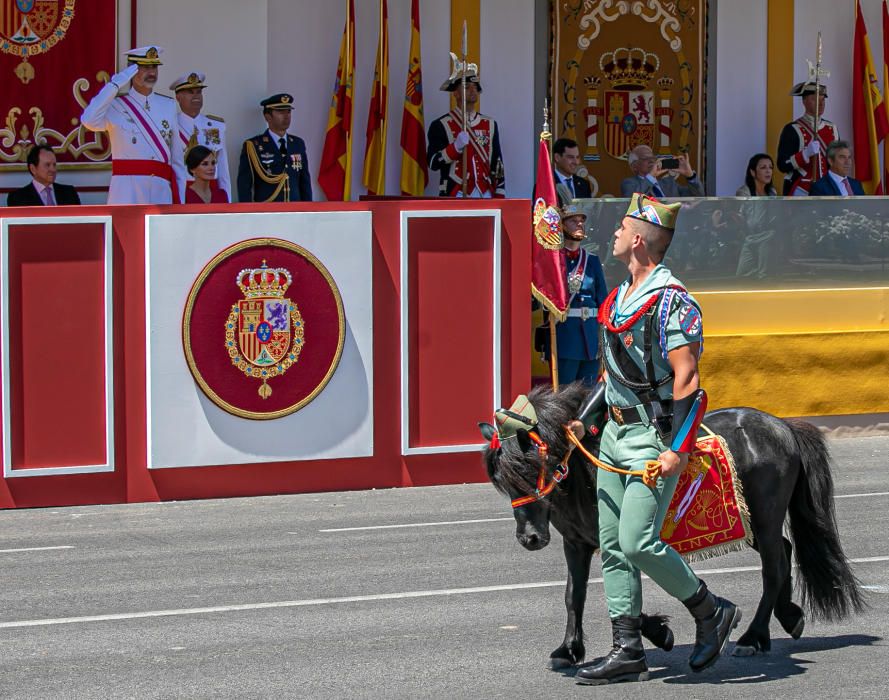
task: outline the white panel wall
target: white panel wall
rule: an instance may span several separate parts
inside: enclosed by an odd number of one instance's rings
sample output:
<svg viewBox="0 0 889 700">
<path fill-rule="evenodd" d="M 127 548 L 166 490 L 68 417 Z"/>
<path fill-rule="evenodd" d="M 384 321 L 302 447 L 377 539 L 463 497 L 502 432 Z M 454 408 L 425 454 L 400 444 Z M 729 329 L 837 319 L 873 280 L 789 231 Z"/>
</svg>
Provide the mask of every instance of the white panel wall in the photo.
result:
<svg viewBox="0 0 889 700">
<path fill-rule="evenodd" d="M 504 156 L 507 197 L 530 197 L 533 186 L 534 159 L 536 154 L 536 145 L 534 105 L 534 0 L 481 0 L 480 35 L 480 74 L 484 91 L 481 102 L 481 111 L 495 117 L 501 130 L 500 139 Z M 536 115 L 536 124 L 542 124 L 542 115 Z"/>
<path fill-rule="evenodd" d="M 257 102 L 269 93 L 266 78 L 268 13 L 266 0 L 252 0 L 248 3 L 237 0 L 142 0 L 138 3 L 137 40 L 141 46 L 156 42 L 165 49 L 158 87 L 159 92 L 171 94 L 167 88 L 174 79 L 187 71 L 198 70 L 206 73 L 208 86 L 204 93 L 204 112 L 224 117 L 227 127 L 227 152 L 234 182 L 241 142 L 246 137 L 259 131 L 259 125 L 265 125 Z"/>
<path fill-rule="evenodd" d="M 824 116 L 836 124 L 842 138 L 852 142 L 852 84 L 854 23 L 855 4 L 854 0 L 839 2 L 835 0 L 797 0 L 795 5 L 794 32 L 794 82 L 806 79 L 808 67 L 805 59 L 815 60 L 817 36 L 818 31 L 822 31 L 823 47 L 823 63 L 832 75 L 827 81 L 829 96 Z M 867 26 L 874 62 L 880 79 L 882 72 L 882 38 L 881 0 L 861 0 L 862 12 Z M 803 113 L 798 98 L 794 111 L 795 115 Z"/>
<path fill-rule="evenodd" d="M 723 1 L 717 5 L 716 88 L 716 131 L 709 131 L 709 138 L 716 138 L 715 162 L 710 167 L 716 167 L 716 192 L 707 194 L 732 197 L 744 180 L 746 165 L 752 155 L 766 150 L 767 0 L 747 0 L 743 3 Z"/>
<path fill-rule="evenodd" d="M 331 0 L 327 2 L 294 2 L 290 0 L 268 0 L 268 92 L 286 91 L 294 94 L 296 106 L 292 131 L 306 140 L 315 199 L 324 199 L 317 185 L 317 177 L 346 11 L 346 0 Z M 356 0 L 356 70 L 354 96 L 352 197 L 356 199 L 366 191 L 361 183 L 367 118 L 378 40 L 378 0 Z M 389 0 L 390 73 L 389 78 L 389 118 L 387 152 L 387 194 L 400 194 L 400 141 L 402 108 L 410 39 L 410 0 Z M 420 0 L 424 101 L 427 130 L 430 121 L 448 110 L 447 95 L 437 90 L 449 71 L 448 54 L 450 27 L 450 0 Z M 438 183 L 432 178 L 427 193 L 435 193 Z"/>
</svg>

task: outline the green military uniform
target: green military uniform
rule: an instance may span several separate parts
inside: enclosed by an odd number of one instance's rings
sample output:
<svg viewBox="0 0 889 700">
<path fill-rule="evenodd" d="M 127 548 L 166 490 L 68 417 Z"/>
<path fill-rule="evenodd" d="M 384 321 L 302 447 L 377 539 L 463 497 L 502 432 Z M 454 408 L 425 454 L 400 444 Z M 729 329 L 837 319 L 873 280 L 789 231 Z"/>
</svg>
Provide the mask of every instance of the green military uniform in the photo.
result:
<svg viewBox="0 0 889 700">
<path fill-rule="evenodd" d="M 643 483 L 641 478 L 600 471 L 598 477 L 599 525 L 605 588 L 610 615 L 614 617 L 621 615 L 639 616 L 642 608 L 641 572 L 645 573 L 666 591 L 680 600 L 688 599 L 698 587 L 698 577 L 675 551 L 660 540 L 660 530 L 679 477 L 658 478 L 656 489 L 651 489 Z M 665 266 L 658 265 L 638 289 L 628 297 L 629 278 L 618 289 L 611 322 L 616 325 L 626 321 L 654 294 L 660 290 L 662 295 L 652 309 L 656 316 L 654 327 L 658 328 L 663 313 L 666 322 L 663 332 L 654 332 L 652 340 L 652 359 L 658 381 L 670 374 L 670 366 L 660 349 L 665 342 L 667 353 L 681 346 L 702 341 L 702 324 L 697 302 L 689 295 L 670 294 L 668 285 L 682 285 Z M 619 425 L 612 417 L 604 428 L 599 457 L 606 463 L 627 470 L 643 470 L 646 461 L 655 460 L 668 447 L 648 420 L 636 394 L 611 376 L 618 365 L 611 346 L 602 343 L 609 374 L 606 385 L 606 402 L 617 409 L 638 406 L 643 423 Z M 644 331 L 649 316 L 644 315 L 619 338 L 641 373 L 646 373 L 643 355 Z M 660 399 L 672 399 L 672 380 L 657 389 Z M 662 309 L 665 302 L 670 305 L 670 309 Z"/>
</svg>

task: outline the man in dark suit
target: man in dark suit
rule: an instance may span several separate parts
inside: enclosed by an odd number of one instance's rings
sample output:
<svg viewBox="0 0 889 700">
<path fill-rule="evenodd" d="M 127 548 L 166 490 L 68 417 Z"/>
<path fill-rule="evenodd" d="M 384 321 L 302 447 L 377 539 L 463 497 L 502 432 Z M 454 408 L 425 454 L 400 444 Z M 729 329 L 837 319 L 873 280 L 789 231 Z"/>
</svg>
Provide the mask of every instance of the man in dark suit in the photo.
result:
<svg viewBox="0 0 889 700">
<path fill-rule="evenodd" d="M 260 104 L 269 129 L 243 142 L 237 180 L 239 202 L 288 202 L 312 200 L 312 191 L 305 143 L 301 138 L 288 133 L 293 109 L 293 97 L 285 92 L 262 100 Z"/>
<path fill-rule="evenodd" d="M 843 140 L 836 140 L 828 145 L 826 153 L 829 167 L 827 174 L 813 183 L 809 191 L 809 196 L 864 196 L 865 192 L 860 181 L 848 176 L 852 168 L 853 159 L 850 144 Z"/>
<path fill-rule="evenodd" d="M 32 182 L 24 187 L 8 194 L 7 206 L 41 206 L 64 205 L 80 205 L 80 199 L 74 187 L 55 182 L 57 170 L 57 161 L 55 153 L 49 145 L 35 145 L 29 152 L 27 158 L 28 168 L 32 177 Z"/>
<path fill-rule="evenodd" d="M 569 138 L 558 138 L 553 145 L 554 181 L 560 201 L 560 206 L 566 206 L 576 199 L 592 198 L 592 194 L 589 182 L 576 174 L 581 161 L 579 149 L 577 142 Z"/>
</svg>

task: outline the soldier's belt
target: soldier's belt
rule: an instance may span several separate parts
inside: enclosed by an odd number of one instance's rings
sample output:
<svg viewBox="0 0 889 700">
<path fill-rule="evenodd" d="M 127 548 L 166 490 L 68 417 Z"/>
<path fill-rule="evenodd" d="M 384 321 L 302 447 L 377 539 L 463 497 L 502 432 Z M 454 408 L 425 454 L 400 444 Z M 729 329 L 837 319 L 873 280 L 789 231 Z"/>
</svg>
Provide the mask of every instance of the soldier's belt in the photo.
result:
<svg viewBox="0 0 889 700">
<path fill-rule="evenodd" d="M 128 160 L 112 159 L 112 175 L 123 176 L 152 176 L 160 178 L 172 183 L 173 179 L 173 172 L 172 168 L 169 164 L 158 161 L 148 160 L 138 160 L 134 159 Z"/>
<path fill-rule="evenodd" d="M 591 318 L 595 318 L 598 312 L 598 307 L 582 307 L 580 308 L 570 308 L 567 313 L 567 317 L 578 317 L 585 321 Z"/>
<path fill-rule="evenodd" d="M 644 424 L 653 424 L 654 421 L 651 414 L 653 413 L 651 404 L 642 404 L 642 405 L 626 407 L 609 406 L 608 411 L 612 420 L 619 425 Z M 672 401 L 661 402 L 661 415 L 668 419 L 672 417 Z"/>
</svg>

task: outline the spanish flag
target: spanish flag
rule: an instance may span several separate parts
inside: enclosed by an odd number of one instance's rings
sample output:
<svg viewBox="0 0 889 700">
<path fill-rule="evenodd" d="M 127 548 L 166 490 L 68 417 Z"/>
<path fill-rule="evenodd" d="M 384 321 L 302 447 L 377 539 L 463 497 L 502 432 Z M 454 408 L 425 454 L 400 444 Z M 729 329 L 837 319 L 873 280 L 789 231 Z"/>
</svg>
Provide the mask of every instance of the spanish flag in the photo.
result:
<svg viewBox="0 0 889 700">
<path fill-rule="evenodd" d="M 411 35 L 409 61 L 405 91 L 400 142 L 402 151 L 400 186 L 402 195 L 422 196 L 428 183 L 428 168 L 426 156 L 425 124 L 423 109 L 419 0 L 411 0 Z"/>
<path fill-rule="evenodd" d="M 882 10 L 883 48 L 883 88 L 884 106 L 886 103 L 886 98 L 889 97 L 889 4 L 887 0 L 883 0 Z M 889 138 L 885 138 L 883 147 L 884 171 L 884 193 L 889 189 Z"/>
<path fill-rule="evenodd" d="M 855 177 L 860 180 L 867 194 L 883 194 L 883 189 L 881 179 L 879 159 L 879 144 L 889 133 L 889 119 L 880 92 L 864 20 L 861 12 L 860 1 L 856 0 L 856 19 L 854 39 L 853 80 L 853 127 L 855 158 Z"/>
<path fill-rule="evenodd" d="M 567 313 L 568 301 L 565 260 L 561 253 L 563 240 L 560 214 L 554 181 L 548 143 L 549 134 L 543 133 L 540 138 L 536 185 L 534 190 L 536 195 L 532 216 L 532 274 L 531 293 L 557 321 L 564 321 Z"/>
<path fill-rule="evenodd" d="M 354 0 L 347 0 L 347 15 L 341 44 L 334 88 L 328 116 L 328 120 L 318 177 L 318 182 L 329 201 L 348 201 L 351 196 L 351 173 L 352 100 L 355 65 L 355 23 Z"/>
<path fill-rule="evenodd" d="M 363 171 L 363 182 L 369 194 L 379 195 L 385 193 L 385 171 L 387 124 L 387 108 L 389 73 L 388 19 L 387 0 L 380 0 L 380 33 L 376 61 L 374 81 L 369 109 L 366 133 L 366 146 Z"/>
</svg>

